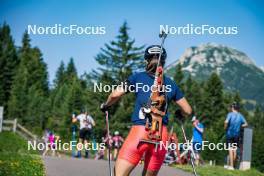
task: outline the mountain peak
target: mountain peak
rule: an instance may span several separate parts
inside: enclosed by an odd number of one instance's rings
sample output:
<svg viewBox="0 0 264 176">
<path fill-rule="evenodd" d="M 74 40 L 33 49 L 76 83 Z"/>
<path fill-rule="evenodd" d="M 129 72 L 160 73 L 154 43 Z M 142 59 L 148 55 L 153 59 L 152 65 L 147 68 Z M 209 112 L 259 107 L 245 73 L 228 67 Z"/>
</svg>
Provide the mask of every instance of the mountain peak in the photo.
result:
<svg viewBox="0 0 264 176">
<path fill-rule="evenodd" d="M 264 94 L 259 94 L 264 88 L 264 68 L 259 67 L 244 53 L 235 49 L 223 45 L 212 43 L 208 43 L 193 47 L 187 48 L 179 60 L 170 65 L 166 68 L 166 72 L 170 75 L 174 75 L 176 65 L 180 64 L 182 65 L 182 69 L 185 75 L 191 75 L 194 79 L 202 81 L 208 79 L 213 72 L 216 72 L 221 78 L 223 82 L 225 89 L 232 92 L 235 91 L 239 91 L 242 97 L 246 99 L 256 100 L 259 102 L 264 104 Z"/>
<path fill-rule="evenodd" d="M 235 49 L 219 44 L 213 43 L 212 43 L 206 43 L 200 45 L 196 47 L 191 47 L 186 49 L 184 53 L 180 58 L 178 62 L 184 65 L 185 62 L 188 61 L 188 58 L 191 58 L 191 64 L 195 64 L 195 63 L 205 65 L 213 62 L 218 65 L 222 65 L 231 60 L 235 60 L 245 64 L 252 65 L 256 66 L 255 65 L 255 63 L 244 53 Z"/>
<path fill-rule="evenodd" d="M 260 68 L 264 73 L 264 66 L 260 66 Z"/>
</svg>

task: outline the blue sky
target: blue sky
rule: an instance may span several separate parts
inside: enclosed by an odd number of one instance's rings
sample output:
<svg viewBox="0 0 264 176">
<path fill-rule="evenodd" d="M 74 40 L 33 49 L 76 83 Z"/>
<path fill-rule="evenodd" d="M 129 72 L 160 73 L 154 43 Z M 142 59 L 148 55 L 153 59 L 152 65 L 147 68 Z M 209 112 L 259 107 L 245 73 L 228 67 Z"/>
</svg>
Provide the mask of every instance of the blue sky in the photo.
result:
<svg viewBox="0 0 264 176">
<path fill-rule="evenodd" d="M 182 26 L 189 24 L 199 25 L 206 24 L 214 26 L 237 26 L 239 31 L 237 35 L 205 35 L 201 36 L 195 35 L 170 35 L 165 44 L 168 54 L 167 64 L 177 60 L 187 47 L 198 45 L 202 43 L 212 42 L 226 45 L 235 48 L 244 52 L 255 61 L 257 65 L 264 65 L 264 61 L 262 52 L 264 44 L 264 14 L 263 10 L 264 5 L 264 1 L 258 0 L 187 0 L 183 1 L 177 0 L 140 0 L 127 1 L 115 0 L 111 1 L 107 0 L 67 0 L 69 1 L 41 0 L 36 1 L 30 0 L 14 0 L 10 1 L 6 0 L 0 0 L 0 21 L 1 25 L 5 21 L 11 26 L 12 34 L 15 41 L 16 45 L 20 46 L 23 32 L 26 30 L 28 25 L 52 26 L 55 24 L 61 24 L 65 26 L 72 24 L 76 24 L 82 26 L 106 26 L 106 35 L 83 35 L 77 36 L 61 35 L 57 36 L 51 35 L 30 35 L 32 42 L 32 46 L 36 46 L 40 48 L 43 54 L 43 57 L 48 66 L 50 81 L 54 78 L 55 72 L 62 59 L 66 64 L 71 56 L 73 57 L 79 73 L 88 72 L 99 66 L 95 61 L 94 58 L 104 44 L 112 40 L 118 34 L 118 30 L 122 23 L 126 20 L 131 29 L 129 33 L 131 37 L 136 39 L 136 46 L 144 45 L 155 44 L 161 43 L 158 37 L 159 29 L 159 25 Z"/>
</svg>

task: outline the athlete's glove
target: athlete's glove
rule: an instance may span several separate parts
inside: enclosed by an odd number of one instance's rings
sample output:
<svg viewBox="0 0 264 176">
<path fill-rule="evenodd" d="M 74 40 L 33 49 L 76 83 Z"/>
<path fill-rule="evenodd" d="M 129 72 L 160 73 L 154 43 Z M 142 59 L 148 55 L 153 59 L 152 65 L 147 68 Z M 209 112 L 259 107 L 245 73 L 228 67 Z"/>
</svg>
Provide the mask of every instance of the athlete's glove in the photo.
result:
<svg viewBox="0 0 264 176">
<path fill-rule="evenodd" d="M 176 118 L 178 118 L 182 123 L 184 121 L 184 117 L 181 110 L 179 109 L 178 108 L 175 112 L 175 114 Z"/>
<path fill-rule="evenodd" d="M 100 106 L 100 110 L 105 113 L 109 108 L 109 106 L 108 106 L 104 103 L 103 102 Z"/>
</svg>

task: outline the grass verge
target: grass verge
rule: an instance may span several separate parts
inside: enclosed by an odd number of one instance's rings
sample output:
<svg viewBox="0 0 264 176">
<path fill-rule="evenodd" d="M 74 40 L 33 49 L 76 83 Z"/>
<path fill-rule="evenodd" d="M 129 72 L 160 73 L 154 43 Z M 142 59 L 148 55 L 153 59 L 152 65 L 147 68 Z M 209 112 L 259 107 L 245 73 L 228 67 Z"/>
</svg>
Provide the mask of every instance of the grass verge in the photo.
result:
<svg viewBox="0 0 264 176">
<path fill-rule="evenodd" d="M 27 148 L 27 142 L 22 138 L 16 134 L 11 132 L 1 132 L 0 135 L 0 176 L 45 176 L 45 171 L 44 166 L 40 157 L 37 151 L 28 151 Z"/>
<path fill-rule="evenodd" d="M 234 171 L 228 170 L 223 168 L 223 166 L 212 166 L 206 165 L 208 166 L 204 166 L 198 167 L 196 168 L 197 174 L 200 176 L 264 176 L 264 174 L 254 169 L 246 170 L 248 171 L 232 170 Z M 191 166 L 189 165 L 175 165 L 174 167 L 181 169 L 185 171 L 191 172 L 193 171 Z"/>
</svg>

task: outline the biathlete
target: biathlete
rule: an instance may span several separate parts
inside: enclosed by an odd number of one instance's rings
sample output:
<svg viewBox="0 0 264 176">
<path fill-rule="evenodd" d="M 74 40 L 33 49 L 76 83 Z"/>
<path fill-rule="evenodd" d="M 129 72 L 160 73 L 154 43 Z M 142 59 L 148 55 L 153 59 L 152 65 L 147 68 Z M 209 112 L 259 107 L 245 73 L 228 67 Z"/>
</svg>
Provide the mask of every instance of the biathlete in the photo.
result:
<svg viewBox="0 0 264 176">
<path fill-rule="evenodd" d="M 192 120 L 193 128 L 193 136 L 192 140 L 193 148 L 195 155 L 195 162 L 196 166 L 199 166 L 201 159 L 200 153 L 201 153 L 203 138 L 204 129 L 204 125 L 201 123 L 200 122 L 196 117 L 197 116 L 193 116 Z"/>
<path fill-rule="evenodd" d="M 163 68 L 167 54 L 164 48 L 161 53 L 161 48 L 159 45 L 152 45 L 146 49 L 144 57 L 146 61 L 146 71 L 130 75 L 127 80 L 110 94 L 106 102 L 100 106 L 101 110 L 104 112 L 112 105 L 120 99 L 124 95 L 129 92 L 135 92 L 136 96 L 136 100 L 132 117 L 132 122 L 133 124 L 127 137 L 119 152 L 117 160 L 115 166 L 115 176 L 124 176 L 129 175 L 132 170 L 136 167 L 140 160 L 145 153 L 144 167 L 142 175 L 153 176 L 157 175 L 160 169 L 164 159 L 166 152 L 166 148 L 162 147 L 161 150 L 159 146 L 155 151 L 155 145 L 148 143 L 140 143 L 140 140 L 144 138 L 148 133 L 145 128 L 146 118 L 142 117 L 142 107 L 148 103 L 151 93 L 151 86 L 153 85 L 155 75 L 156 67 L 157 69 L 159 55 L 161 54 L 161 58 L 160 62 Z M 189 104 L 181 91 L 174 81 L 164 75 L 164 81 L 163 85 L 169 89 L 166 92 L 166 99 L 168 104 L 172 101 L 176 102 L 180 107 L 183 113 L 189 115 L 191 114 L 192 110 Z M 162 125 L 162 133 L 161 140 L 165 145 L 168 138 L 168 133 L 167 129 L 168 121 L 168 111 L 162 118 L 163 127 Z M 142 88 L 144 86 L 150 87 L 148 90 Z M 141 85 L 141 88 L 139 86 L 137 85 Z"/>
<path fill-rule="evenodd" d="M 86 149 L 86 145 L 88 144 L 89 137 L 90 139 L 92 134 L 92 129 L 95 125 L 95 122 L 91 116 L 90 116 L 86 110 L 82 110 L 80 115 L 76 116 L 78 117 L 73 116 L 72 119 L 72 123 L 76 123 L 78 120 L 80 123 L 80 128 L 79 139 L 79 143 L 76 145 L 80 145 L 79 146 L 83 144 L 85 146 L 81 147 L 77 147 L 78 150 L 77 155 L 78 158 L 81 158 L 81 151 L 80 149 L 84 148 Z M 86 150 L 85 151 L 85 158 L 88 158 L 89 156 L 88 150 Z"/>
<path fill-rule="evenodd" d="M 242 114 L 239 112 L 240 108 L 239 103 L 235 102 L 234 101 L 230 107 L 232 111 L 228 113 L 228 114 L 225 121 L 224 122 L 224 129 L 226 129 L 226 142 L 229 148 L 229 166 L 226 168 L 229 170 L 234 170 L 234 167 L 237 155 L 237 149 L 239 146 L 240 140 L 239 142 L 240 132 L 241 128 L 244 128 L 248 126 L 247 122 Z"/>
<path fill-rule="evenodd" d="M 124 141 L 124 139 L 120 136 L 118 131 L 115 131 L 113 139 L 114 152 L 114 156 L 113 157 L 115 161 L 117 157 L 117 153 L 118 154 L 120 147 L 121 149 L 121 146 Z"/>
</svg>

